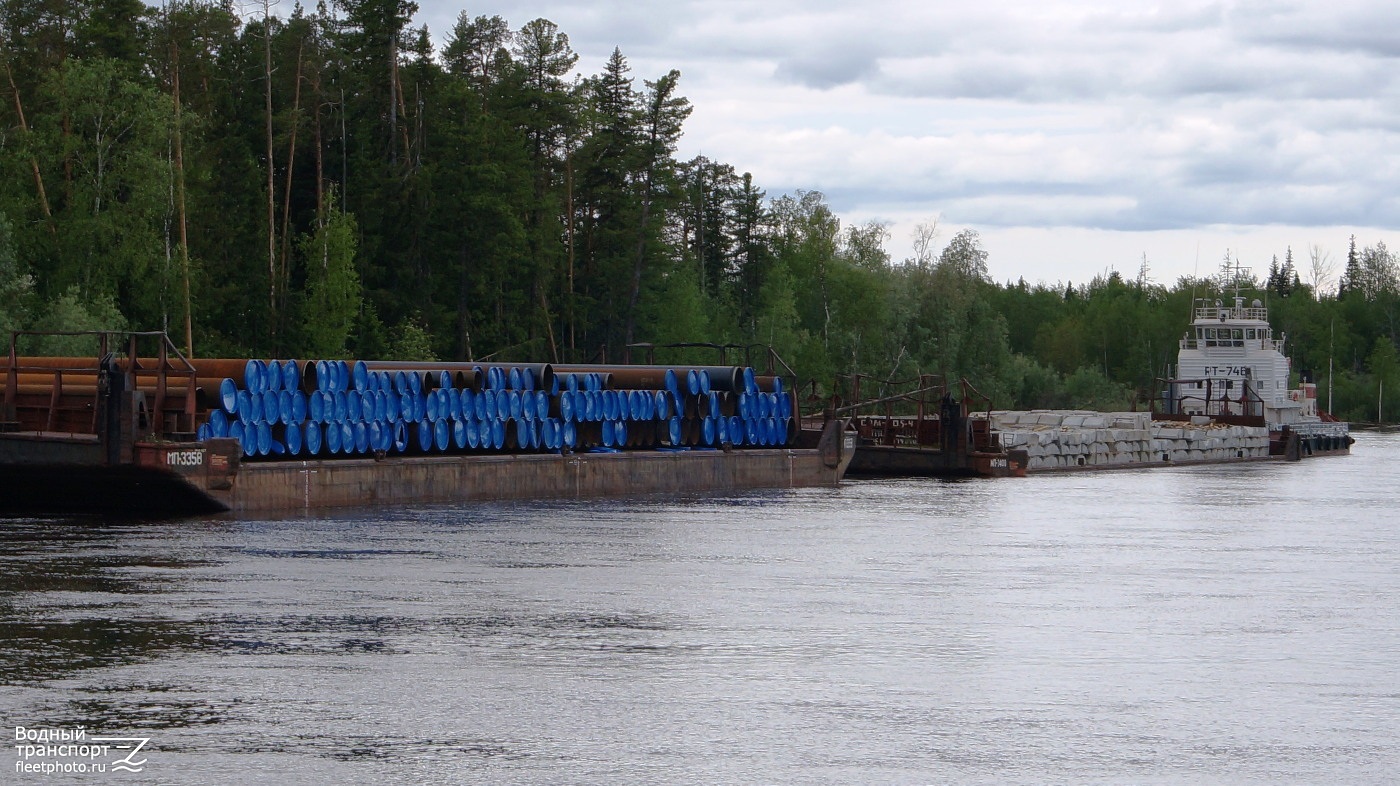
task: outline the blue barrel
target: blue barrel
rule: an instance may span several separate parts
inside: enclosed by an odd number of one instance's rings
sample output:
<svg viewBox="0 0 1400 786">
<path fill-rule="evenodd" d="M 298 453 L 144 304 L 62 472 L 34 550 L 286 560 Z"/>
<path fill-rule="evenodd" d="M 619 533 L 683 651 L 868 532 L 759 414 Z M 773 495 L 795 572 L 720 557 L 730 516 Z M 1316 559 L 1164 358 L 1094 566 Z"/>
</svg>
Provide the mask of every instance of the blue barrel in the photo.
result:
<svg viewBox="0 0 1400 786">
<path fill-rule="evenodd" d="M 324 444 L 328 453 L 333 454 L 337 454 L 341 452 L 342 442 L 342 432 L 339 423 L 334 422 L 326 425 L 324 433 Z"/>
<path fill-rule="evenodd" d="M 674 369 L 668 369 L 665 373 L 665 390 L 669 392 L 675 397 L 679 397 L 681 392 L 680 387 L 680 380 Z"/>
<path fill-rule="evenodd" d="M 727 429 L 729 440 L 732 444 L 741 445 L 745 442 L 744 420 L 736 415 L 728 418 Z"/>
<path fill-rule="evenodd" d="M 481 422 L 475 419 L 463 421 L 463 425 L 465 433 L 466 447 L 474 450 L 478 448 L 481 442 L 480 435 Z"/>
<path fill-rule="evenodd" d="M 237 436 L 240 448 L 244 456 L 255 456 L 257 453 L 257 442 L 256 427 L 253 423 L 242 427 Z"/>
<path fill-rule="evenodd" d="M 701 394 L 701 384 L 697 370 L 691 369 L 686 372 L 686 383 L 685 388 L 687 393 L 693 396 Z"/>
<path fill-rule="evenodd" d="M 234 407 L 230 412 L 236 415 L 238 421 L 245 424 L 251 420 L 251 412 L 252 408 L 251 395 L 247 390 L 239 390 L 236 394 L 236 402 Z"/>
<path fill-rule="evenodd" d="M 510 390 L 519 390 L 523 389 L 522 384 L 522 379 L 520 369 L 516 367 L 512 367 L 508 370 L 507 383 Z"/>
<path fill-rule="evenodd" d="M 705 395 L 704 400 L 709 417 L 714 418 L 720 417 L 720 408 L 719 397 L 717 393 L 711 391 Z"/>
<path fill-rule="evenodd" d="M 732 442 L 729 435 L 728 418 L 722 416 L 714 419 L 715 445 L 721 445 Z"/>
<path fill-rule="evenodd" d="M 504 404 L 508 413 L 508 402 L 505 401 L 503 391 L 493 390 L 487 390 L 478 398 L 482 402 L 483 416 L 482 420 L 491 421 L 500 420 L 502 405 Z"/>
<path fill-rule="evenodd" d="M 302 436 L 304 452 L 309 455 L 315 455 L 320 453 L 322 445 L 322 427 L 317 423 L 312 422 L 304 424 L 302 428 Z"/>
<path fill-rule="evenodd" d="M 302 447 L 302 433 L 299 425 L 294 423 L 286 425 L 284 432 L 284 440 L 287 454 L 292 455 L 297 455 L 301 453 Z"/>
<path fill-rule="evenodd" d="M 449 426 L 449 421 L 445 420 L 439 420 L 433 423 L 433 435 L 434 449 L 440 452 L 445 452 L 450 447 L 452 438 L 451 430 Z"/>
<path fill-rule="evenodd" d="M 709 446 L 716 444 L 716 432 L 715 419 L 706 415 L 701 422 L 701 430 L 702 444 Z"/>
<path fill-rule="evenodd" d="M 755 373 L 753 367 L 745 367 L 742 371 L 743 392 L 749 393 L 753 393 L 758 391 Z"/>
<path fill-rule="evenodd" d="M 520 414 L 519 419 L 524 422 L 529 423 L 536 421 L 537 408 L 533 392 L 529 391 L 522 391 L 519 393 L 520 407 Z"/>
<path fill-rule="evenodd" d="M 308 405 L 308 415 L 311 421 L 318 423 L 323 423 L 327 421 L 325 407 L 326 395 L 324 391 L 315 391 L 310 393 L 307 401 Z"/>
<path fill-rule="evenodd" d="M 757 418 L 745 418 L 743 422 L 745 439 L 746 444 L 753 445 L 759 445 L 760 444 L 757 422 Z"/>
<path fill-rule="evenodd" d="M 535 419 L 539 421 L 543 421 L 549 417 L 550 401 L 550 394 L 543 391 L 534 391 L 532 394 Z"/>
<path fill-rule="evenodd" d="M 239 390 L 236 383 L 232 379 L 224 378 L 220 384 L 220 399 L 223 410 L 230 414 L 237 414 L 238 396 Z"/>
<path fill-rule="evenodd" d="M 266 419 L 265 403 L 265 393 L 259 393 L 249 392 L 248 404 L 247 409 L 248 418 L 247 422 L 254 423 L 262 421 Z"/>
<path fill-rule="evenodd" d="M 346 391 L 337 391 L 332 394 L 330 419 L 335 422 L 345 422 L 348 418 L 348 397 Z"/>
<path fill-rule="evenodd" d="M 351 369 L 349 364 L 344 360 L 332 362 L 336 369 L 336 382 L 338 390 L 346 391 L 351 388 Z"/>
<path fill-rule="evenodd" d="M 612 446 L 614 443 L 614 420 L 606 419 L 602 421 L 601 434 L 602 446 Z"/>
<path fill-rule="evenodd" d="M 289 395 L 291 405 L 290 422 L 301 423 L 306 421 L 308 417 L 308 400 L 306 394 L 299 390 L 292 390 Z"/>
<path fill-rule="evenodd" d="M 565 421 L 572 421 L 574 418 L 574 397 L 576 394 L 572 391 L 566 389 L 559 392 L 559 404 L 560 418 Z"/>
<path fill-rule="evenodd" d="M 292 423 L 292 394 L 288 391 L 284 389 L 276 393 L 277 402 L 276 406 L 277 414 L 276 422 L 283 424 Z M 270 423 L 273 420 L 269 418 Z"/>
<path fill-rule="evenodd" d="M 377 421 L 370 421 L 364 424 L 367 432 L 369 449 L 373 452 L 387 451 L 389 442 L 387 438 L 388 431 L 384 425 Z"/>
<path fill-rule="evenodd" d="M 667 391 L 659 391 L 652 393 L 652 420 L 664 420 L 669 419 L 670 413 L 669 402 L 670 398 Z"/>
<path fill-rule="evenodd" d="M 619 447 L 624 447 L 627 442 L 628 427 L 625 421 L 618 420 L 614 426 L 614 444 Z"/>
<path fill-rule="evenodd" d="M 249 359 L 245 365 L 243 388 L 254 393 L 260 393 L 264 391 L 266 384 L 266 366 L 263 361 L 255 359 Z"/>
<path fill-rule="evenodd" d="M 770 417 L 768 421 L 769 444 L 776 446 L 786 443 L 786 431 L 783 425 L 782 420 L 776 417 Z"/>
<path fill-rule="evenodd" d="M 271 425 L 265 420 L 259 422 L 256 426 L 257 448 L 258 455 L 263 456 L 270 455 L 272 448 L 272 438 Z"/>
<path fill-rule="evenodd" d="M 341 445 L 343 453 L 353 453 L 356 449 L 356 439 L 354 425 L 347 421 L 339 423 Z"/>
<path fill-rule="evenodd" d="M 682 432 L 682 423 L 680 417 L 671 417 L 667 422 L 666 443 L 672 446 L 678 446 L 681 444 Z"/>
<path fill-rule="evenodd" d="M 409 431 L 406 423 L 400 419 L 393 422 L 393 448 L 396 452 L 403 453 L 408 449 L 408 438 Z"/>
<path fill-rule="evenodd" d="M 413 421 L 416 425 L 416 445 L 419 450 L 426 452 L 431 451 L 433 440 L 433 424 L 425 419 L 421 420 Z"/>
<path fill-rule="evenodd" d="M 571 449 L 577 445 L 577 427 L 573 421 L 565 421 L 562 425 L 561 429 L 560 442 L 562 447 L 567 447 Z"/>
<path fill-rule="evenodd" d="M 437 389 L 453 389 L 453 383 L 452 374 L 445 370 L 439 371 Z"/>
<path fill-rule="evenodd" d="M 264 363 L 263 374 L 263 392 L 271 391 L 276 392 L 282 390 L 282 374 L 280 361 L 272 360 Z"/>
<path fill-rule="evenodd" d="M 460 404 L 459 408 L 462 420 L 476 420 L 476 403 L 477 394 L 468 389 L 463 389 L 460 393 Z"/>
<path fill-rule="evenodd" d="M 356 360 L 353 365 L 351 371 L 351 384 L 354 390 L 358 392 L 363 392 L 369 388 L 369 379 L 370 373 L 366 363 L 361 360 Z"/>
<path fill-rule="evenodd" d="M 258 396 L 261 400 L 260 405 L 262 414 L 260 420 L 264 422 L 271 423 L 277 422 L 279 418 L 280 404 L 279 399 L 280 391 L 264 390 L 264 392 Z"/>
<path fill-rule="evenodd" d="M 506 399 L 508 406 L 508 416 L 513 419 L 518 420 L 522 418 L 523 407 L 521 399 L 521 394 L 517 390 L 513 389 L 506 393 Z"/>
<path fill-rule="evenodd" d="M 290 391 L 295 391 L 300 389 L 301 381 L 301 370 L 297 361 L 293 360 L 284 360 L 281 366 L 282 384 L 282 389 Z"/>
<path fill-rule="evenodd" d="M 369 435 L 368 425 L 361 421 L 350 425 L 355 452 L 359 454 L 366 454 L 370 452 Z"/>
<path fill-rule="evenodd" d="M 441 415 L 439 397 L 431 393 L 425 397 L 425 414 L 428 419 L 432 421 L 436 421 L 440 419 Z"/>
<path fill-rule="evenodd" d="M 467 432 L 466 423 L 459 419 L 451 419 L 450 424 L 452 435 L 452 445 L 459 450 L 467 448 Z"/>
<path fill-rule="evenodd" d="M 602 420 L 605 413 L 601 395 L 599 391 L 588 391 L 584 393 L 585 404 L 583 421 L 588 422 L 596 422 Z"/>
<path fill-rule="evenodd" d="M 239 441 L 241 446 L 245 430 L 245 424 L 236 420 L 228 423 L 228 431 L 226 436 Z"/>
<path fill-rule="evenodd" d="M 572 373 L 565 375 L 564 383 L 568 391 L 572 393 L 579 391 L 579 382 L 578 375 Z"/>
<path fill-rule="evenodd" d="M 215 409 L 210 412 L 208 424 L 210 428 L 210 437 L 220 438 L 228 436 L 229 420 L 227 415 L 224 411 Z"/>
<path fill-rule="evenodd" d="M 462 420 L 462 391 L 455 388 L 445 388 L 445 394 L 447 406 L 448 417 L 458 420 Z"/>
<path fill-rule="evenodd" d="M 711 391 L 711 381 L 709 371 L 701 369 L 697 371 L 697 378 L 700 386 L 699 395 L 708 395 Z"/>
<path fill-rule="evenodd" d="M 499 450 L 503 449 L 505 445 L 506 429 L 504 420 L 497 419 L 491 422 L 491 444 L 492 448 Z"/>
<path fill-rule="evenodd" d="M 211 438 L 211 429 L 209 423 L 202 423 L 197 427 L 196 434 L 196 441 L 203 442 Z"/>
</svg>

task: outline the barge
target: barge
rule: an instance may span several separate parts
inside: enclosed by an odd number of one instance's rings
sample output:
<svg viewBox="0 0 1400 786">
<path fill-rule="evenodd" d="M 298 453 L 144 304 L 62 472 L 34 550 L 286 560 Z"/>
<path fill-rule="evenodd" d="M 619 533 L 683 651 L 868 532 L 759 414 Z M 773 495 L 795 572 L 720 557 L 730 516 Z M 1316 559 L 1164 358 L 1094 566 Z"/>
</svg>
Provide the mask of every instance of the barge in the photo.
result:
<svg viewBox="0 0 1400 786">
<path fill-rule="evenodd" d="M 1175 372 L 1159 382 L 1161 392 L 1150 412 L 1100 412 L 1065 410 L 1001 411 L 969 409 L 969 401 L 984 399 L 963 380 L 960 400 L 933 377 L 920 377 L 914 389 L 862 401 L 860 377 L 852 378 L 849 388 L 850 406 L 835 400 L 829 412 L 848 415 L 859 437 L 849 473 L 873 476 L 1019 476 L 1038 472 L 1283 460 L 1346 454 L 1353 443 L 1348 426 L 1318 407 L 1316 386 L 1305 373 L 1295 388 L 1283 336 L 1275 337 L 1265 306 L 1258 299 L 1247 305 L 1237 291 L 1230 306 L 1214 299 L 1194 303 L 1191 326 L 1180 342 Z M 864 379 L 887 391 L 897 384 Z"/>
<path fill-rule="evenodd" d="M 730 492 L 740 490 L 838 485 L 850 464 L 856 437 L 841 418 L 802 427 L 780 378 L 756 376 L 749 368 L 572 367 L 557 376 L 549 365 L 247 361 L 242 385 L 224 374 L 245 361 L 187 360 L 159 333 L 126 334 L 125 352 L 108 349 L 118 334 L 101 332 L 97 358 L 21 358 L 10 341 L 0 428 L 0 515 L 94 514 L 125 517 L 302 513 L 329 508 L 500 500 Z M 153 358 L 137 355 L 137 338 L 158 343 Z"/>
</svg>

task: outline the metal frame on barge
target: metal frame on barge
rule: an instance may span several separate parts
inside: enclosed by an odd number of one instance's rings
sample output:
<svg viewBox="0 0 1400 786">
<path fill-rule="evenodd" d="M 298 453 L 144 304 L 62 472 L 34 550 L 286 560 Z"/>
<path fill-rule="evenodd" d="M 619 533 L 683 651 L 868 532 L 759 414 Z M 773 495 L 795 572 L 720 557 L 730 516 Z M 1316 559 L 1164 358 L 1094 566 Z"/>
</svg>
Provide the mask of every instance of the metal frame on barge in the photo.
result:
<svg viewBox="0 0 1400 786">
<path fill-rule="evenodd" d="M 676 494 L 837 485 L 850 463 L 855 441 L 844 420 L 832 419 L 813 431 L 799 430 L 783 446 L 733 448 L 728 441 L 715 448 L 595 451 L 566 449 L 521 453 L 410 454 L 378 450 L 364 457 L 260 459 L 248 457 L 238 439 L 195 437 L 200 412 L 215 403 L 223 368 L 201 373 L 208 361 L 186 360 L 163 333 L 95 333 L 101 343 L 100 356 L 82 365 L 67 359 L 45 365 L 18 357 L 14 333 L 5 372 L 4 410 L 0 412 L 0 515 L 86 513 L 125 516 L 172 516 L 215 513 L 296 513 L 323 508 L 516 499 L 604 497 L 662 493 Z M 138 339 L 157 342 L 156 358 L 142 358 L 137 352 Z M 126 336 L 123 352 L 111 351 L 115 335 Z"/>
</svg>

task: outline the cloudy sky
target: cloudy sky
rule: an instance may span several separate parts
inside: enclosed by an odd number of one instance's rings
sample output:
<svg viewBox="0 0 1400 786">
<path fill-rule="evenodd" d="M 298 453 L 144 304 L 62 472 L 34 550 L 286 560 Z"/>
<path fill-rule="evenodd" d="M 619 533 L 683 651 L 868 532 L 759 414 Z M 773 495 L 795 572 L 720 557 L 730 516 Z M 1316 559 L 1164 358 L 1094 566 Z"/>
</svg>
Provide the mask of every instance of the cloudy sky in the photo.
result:
<svg viewBox="0 0 1400 786">
<path fill-rule="evenodd" d="M 845 223 L 879 220 L 889 226 L 891 256 L 897 261 L 909 255 L 914 225 L 937 218 L 942 242 L 964 227 L 981 232 L 995 279 L 1081 283 L 1111 268 L 1135 277 L 1145 253 L 1153 280 L 1170 284 L 1180 275 L 1213 273 L 1227 251 L 1260 274 L 1291 245 L 1305 281 L 1310 250 L 1321 250 L 1339 272 L 1352 233 L 1361 247 L 1391 240 L 1400 218 L 1400 4 L 1333 0 L 1144 3 L 1131 0 L 942 1 L 714 0 L 503 0 L 468 8 L 459 0 L 421 0 L 417 24 L 428 24 L 439 44 L 459 13 L 502 16 L 516 29 L 535 17 L 549 19 L 568 35 L 583 74 L 597 74 L 615 46 L 627 57 L 637 81 L 680 69 L 680 90 L 695 105 L 679 155 L 701 154 L 751 173 L 771 197 L 801 189 L 822 191 Z"/>
</svg>

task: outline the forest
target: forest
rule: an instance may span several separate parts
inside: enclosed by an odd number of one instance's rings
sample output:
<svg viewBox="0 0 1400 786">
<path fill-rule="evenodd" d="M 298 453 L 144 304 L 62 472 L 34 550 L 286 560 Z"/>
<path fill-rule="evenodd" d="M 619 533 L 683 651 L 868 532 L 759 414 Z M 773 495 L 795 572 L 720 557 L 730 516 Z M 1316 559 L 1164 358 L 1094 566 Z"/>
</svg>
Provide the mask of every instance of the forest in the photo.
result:
<svg viewBox="0 0 1400 786">
<path fill-rule="evenodd" d="M 190 0 L 149 7 L 137 0 L 0 0 L 0 55 L 5 61 L 0 135 L 0 330 L 166 330 L 181 350 L 201 357 L 378 357 L 576 362 L 623 361 L 633 343 L 705 342 L 769 347 L 824 392 L 852 374 L 892 382 L 930 374 L 968 381 L 1000 407 L 1142 408 L 1173 362 L 1195 298 L 1227 297 L 1237 286 L 1268 302 L 1297 372 L 1313 375 L 1335 415 L 1354 420 L 1400 419 L 1400 356 L 1396 352 L 1400 282 L 1395 255 L 1381 242 L 1350 241 L 1346 257 L 1334 260 L 1319 249 L 1280 249 L 1271 260 L 1223 258 L 1220 275 L 1155 283 L 1145 256 L 1132 278 L 1110 271 L 1088 282 L 995 282 L 979 234 L 967 229 L 944 239 L 934 219 L 919 227 L 909 259 L 891 260 L 883 224 L 844 225 L 817 190 L 771 196 L 738 164 L 676 156 L 690 108 L 681 73 L 635 74 L 620 49 L 595 67 L 580 63 L 565 32 L 544 18 L 515 27 L 502 17 L 461 15 L 447 32 L 413 26 L 417 5 L 405 0 L 343 0 L 287 10 Z M 27 336 L 20 351 L 65 354 L 82 350 L 73 337 Z M 1239 263 L 1262 272 L 1240 282 Z"/>
</svg>

